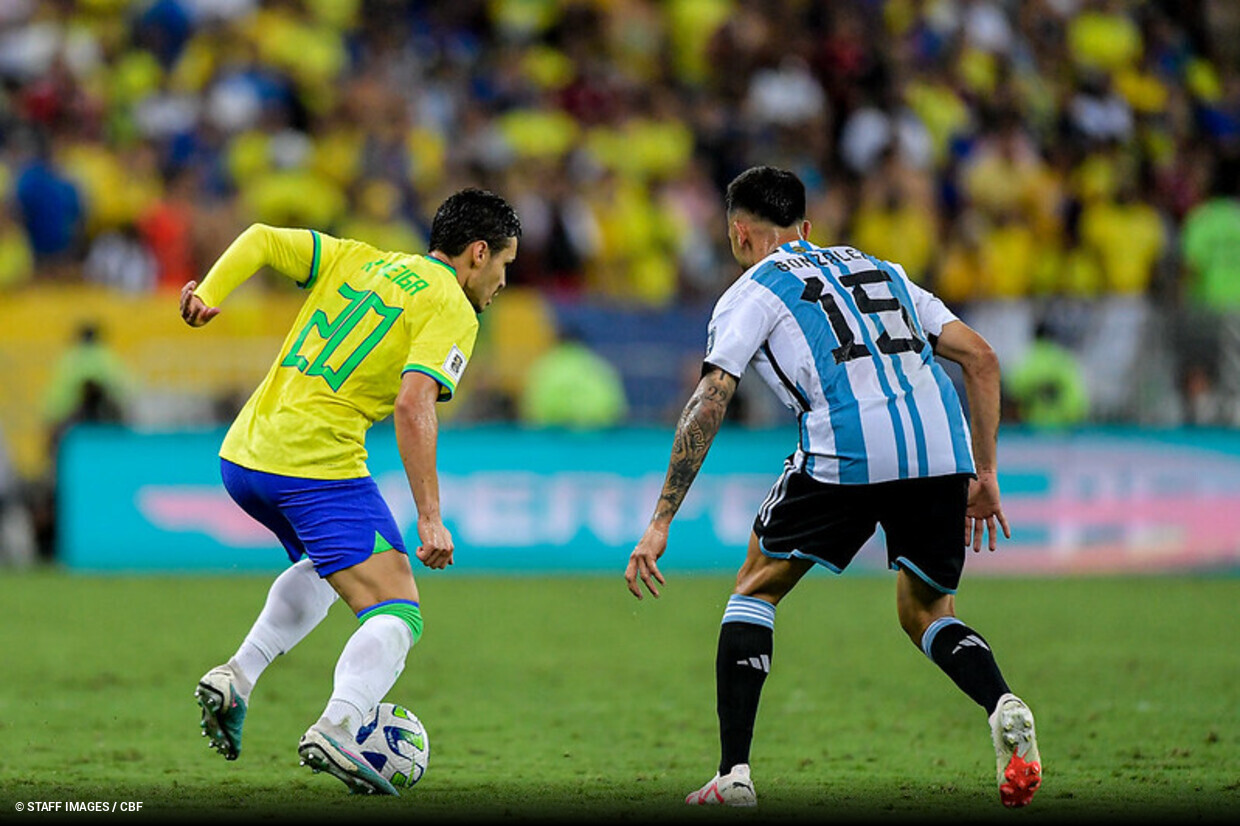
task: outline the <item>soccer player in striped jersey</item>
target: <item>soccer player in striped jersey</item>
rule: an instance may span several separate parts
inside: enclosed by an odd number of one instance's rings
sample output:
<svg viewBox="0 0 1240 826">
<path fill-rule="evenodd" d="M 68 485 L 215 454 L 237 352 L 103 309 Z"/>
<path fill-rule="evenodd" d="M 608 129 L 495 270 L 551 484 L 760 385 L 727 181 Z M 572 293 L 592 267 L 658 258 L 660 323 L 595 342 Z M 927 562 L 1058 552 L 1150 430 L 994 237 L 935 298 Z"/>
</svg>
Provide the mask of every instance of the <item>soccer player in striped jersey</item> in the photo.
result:
<svg viewBox="0 0 1240 826">
<path fill-rule="evenodd" d="M 231 498 L 278 537 L 293 564 L 273 582 L 261 613 L 232 658 L 203 676 L 195 692 L 208 742 L 229 760 L 239 756 L 243 723 L 253 687 L 270 662 L 302 640 L 325 616 L 338 596 L 361 623 L 337 659 L 332 693 L 320 718 L 308 729 L 297 747 L 303 764 L 338 777 L 354 792 L 396 794 L 396 789 L 350 746 L 359 724 L 393 686 L 423 628 L 419 595 L 401 533 L 366 466 L 365 435 L 373 423 L 393 414 L 399 452 L 417 510 L 418 558 L 426 567 L 439 570 L 454 562 L 454 540 L 442 521 L 436 467 L 437 403 L 451 399 L 473 350 L 480 314 L 505 284 L 507 267 L 515 258 L 521 226 L 507 201 L 484 190 L 465 189 L 444 200 L 433 218 L 428 255 L 392 252 L 310 230 L 251 225 L 230 245 L 199 284 L 190 280 L 180 294 L 180 313 L 194 328 L 210 322 L 232 290 L 265 266 L 292 279 L 306 290 L 306 299 L 273 364 L 228 431 L 220 451 L 222 480 Z"/>
<path fill-rule="evenodd" d="M 995 476 L 1001 383 L 997 358 L 985 340 L 957 318 L 934 295 L 911 282 L 901 267 L 847 246 L 820 247 L 808 242 L 804 186 L 792 172 L 757 166 L 739 175 L 727 188 L 726 209 L 732 252 L 745 271 L 718 300 L 711 318 L 702 378 L 679 418 L 663 488 L 652 518 L 627 565 L 626 582 L 637 599 L 666 582 L 656 563 L 666 549 L 670 524 L 699 470 L 743 373 L 750 366 L 797 416 L 800 440 L 756 516 L 747 554 L 721 621 L 715 673 L 722 757 L 715 777 L 685 799 L 689 804 L 756 804 L 748 756 L 762 687 L 771 666 L 775 608 L 814 564 L 841 573 L 880 524 L 884 528 L 888 564 L 896 573 L 896 604 L 899 622 L 913 643 L 989 715 L 1001 801 L 1011 807 L 1027 805 L 1041 782 L 1041 768 L 1031 711 L 1009 688 L 985 639 L 955 616 L 954 599 L 969 543 L 977 553 L 986 537 L 993 552 L 999 528 L 1010 537 Z M 961 365 L 970 413 L 967 422 L 957 395 L 936 354 Z"/>
</svg>

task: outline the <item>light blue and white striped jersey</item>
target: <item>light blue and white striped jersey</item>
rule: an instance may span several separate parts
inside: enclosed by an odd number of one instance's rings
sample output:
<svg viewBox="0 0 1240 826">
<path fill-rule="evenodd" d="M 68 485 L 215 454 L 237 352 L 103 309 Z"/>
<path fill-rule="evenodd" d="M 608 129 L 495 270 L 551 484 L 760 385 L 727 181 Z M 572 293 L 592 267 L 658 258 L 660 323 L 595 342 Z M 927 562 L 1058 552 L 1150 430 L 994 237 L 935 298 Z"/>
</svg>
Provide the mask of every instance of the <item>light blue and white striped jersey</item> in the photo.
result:
<svg viewBox="0 0 1240 826">
<path fill-rule="evenodd" d="M 797 240 L 784 245 L 745 272 L 718 300 L 710 321 L 706 361 L 739 378 L 750 364 L 788 407 L 798 414 L 800 435 L 794 462 L 815 478 L 827 483 L 864 484 L 899 479 L 974 472 L 970 435 L 959 398 L 947 374 L 935 360 L 930 342 L 955 317 L 935 295 L 912 283 L 900 265 L 882 261 L 848 246 L 820 247 Z"/>
</svg>

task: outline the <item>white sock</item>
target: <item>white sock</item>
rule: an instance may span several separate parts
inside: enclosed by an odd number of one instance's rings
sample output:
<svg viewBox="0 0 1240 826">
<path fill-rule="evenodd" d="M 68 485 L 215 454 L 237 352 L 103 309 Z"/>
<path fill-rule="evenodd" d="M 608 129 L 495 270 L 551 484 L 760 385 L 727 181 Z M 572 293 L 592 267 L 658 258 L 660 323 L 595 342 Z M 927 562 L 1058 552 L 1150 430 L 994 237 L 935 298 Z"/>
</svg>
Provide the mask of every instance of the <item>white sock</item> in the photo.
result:
<svg viewBox="0 0 1240 826">
<path fill-rule="evenodd" d="M 399 618 L 388 614 L 377 614 L 366 619 L 347 642 L 336 665 L 333 693 L 322 715 L 331 723 L 341 726 L 351 734 L 355 733 L 365 715 L 377 705 L 392 687 L 403 670 L 407 654 L 413 642 L 412 633 L 406 622 Z"/>
<path fill-rule="evenodd" d="M 255 683 L 268 665 L 279 655 L 289 651 L 323 620 L 338 596 L 329 583 L 318 576 L 310 560 L 304 559 L 287 568 L 272 584 L 262 611 L 239 648 L 229 662 L 237 676 L 237 687 L 246 703 Z"/>
</svg>

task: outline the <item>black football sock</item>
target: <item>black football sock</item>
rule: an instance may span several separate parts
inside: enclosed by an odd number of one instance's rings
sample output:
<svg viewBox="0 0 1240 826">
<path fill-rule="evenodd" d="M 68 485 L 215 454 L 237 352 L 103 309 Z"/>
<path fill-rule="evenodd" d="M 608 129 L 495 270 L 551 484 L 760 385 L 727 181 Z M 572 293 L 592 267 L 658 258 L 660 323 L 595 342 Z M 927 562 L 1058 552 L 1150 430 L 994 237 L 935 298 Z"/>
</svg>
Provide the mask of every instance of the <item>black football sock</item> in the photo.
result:
<svg viewBox="0 0 1240 826">
<path fill-rule="evenodd" d="M 721 757 L 719 774 L 728 774 L 734 765 L 748 763 L 755 721 L 763 685 L 770 668 L 773 645 L 774 605 L 755 598 L 734 595 L 730 600 L 720 629 L 716 663 L 717 711 L 720 728 Z"/>
<path fill-rule="evenodd" d="M 921 646 L 924 653 L 968 696 L 985 709 L 988 715 L 993 712 L 1001 696 L 1009 690 L 988 644 L 978 633 L 954 617 L 941 617 L 930 624 L 923 635 Z"/>
</svg>

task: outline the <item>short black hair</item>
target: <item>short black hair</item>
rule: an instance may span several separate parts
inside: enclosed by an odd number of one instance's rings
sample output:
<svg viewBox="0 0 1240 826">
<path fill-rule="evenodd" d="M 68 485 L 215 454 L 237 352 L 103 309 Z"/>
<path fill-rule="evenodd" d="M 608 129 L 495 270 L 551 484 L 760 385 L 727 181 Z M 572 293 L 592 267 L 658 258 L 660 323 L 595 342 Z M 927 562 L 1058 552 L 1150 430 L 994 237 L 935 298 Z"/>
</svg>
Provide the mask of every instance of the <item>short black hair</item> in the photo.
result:
<svg viewBox="0 0 1240 826">
<path fill-rule="evenodd" d="M 793 172 L 768 166 L 755 166 L 741 173 L 728 186 L 725 198 L 726 213 L 730 215 L 737 210 L 746 211 L 779 227 L 790 227 L 804 219 L 806 208 L 806 196 L 804 184 Z"/>
<path fill-rule="evenodd" d="M 460 255 L 472 242 L 483 240 L 494 250 L 506 248 L 512 238 L 519 238 L 521 234 L 521 223 L 515 211 L 507 201 L 491 192 L 473 187 L 461 190 L 449 197 L 440 205 L 433 219 L 429 241 L 429 250 L 440 251 L 450 256 Z"/>
</svg>

